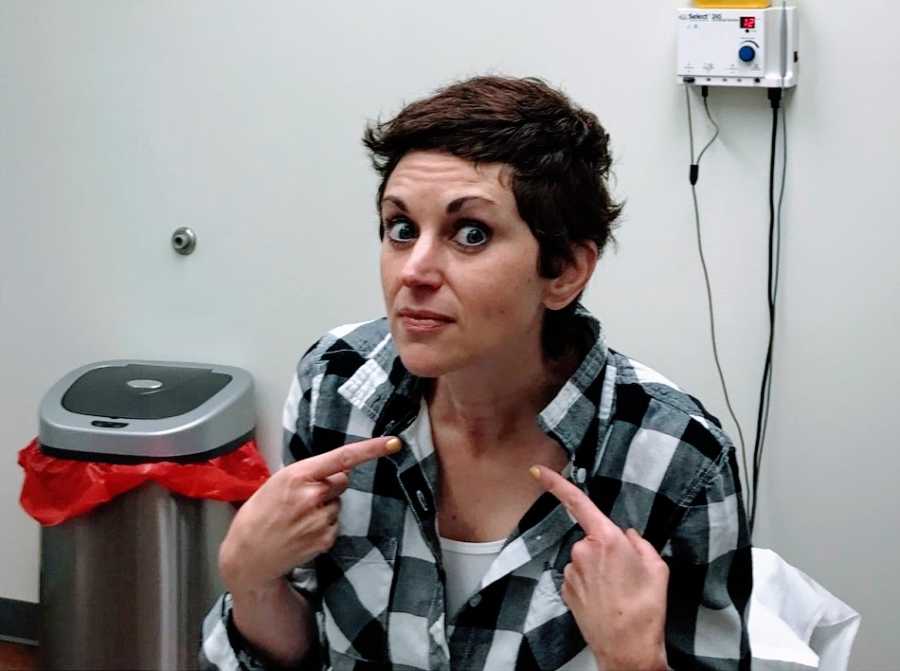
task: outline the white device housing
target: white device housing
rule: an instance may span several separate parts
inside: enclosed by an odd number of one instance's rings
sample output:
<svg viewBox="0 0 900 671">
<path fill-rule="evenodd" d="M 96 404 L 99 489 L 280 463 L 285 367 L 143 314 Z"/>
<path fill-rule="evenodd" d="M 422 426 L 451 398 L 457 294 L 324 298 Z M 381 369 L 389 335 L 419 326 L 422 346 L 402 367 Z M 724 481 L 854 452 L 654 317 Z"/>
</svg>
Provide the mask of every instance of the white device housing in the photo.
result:
<svg viewBox="0 0 900 671">
<path fill-rule="evenodd" d="M 757 9 L 729 9 L 683 8 L 677 10 L 678 57 L 677 62 L 677 76 L 681 83 L 711 86 L 734 86 L 776 88 L 796 86 L 798 70 L 798 27 L 796 7 L 780 7 Z"/>
</svg>

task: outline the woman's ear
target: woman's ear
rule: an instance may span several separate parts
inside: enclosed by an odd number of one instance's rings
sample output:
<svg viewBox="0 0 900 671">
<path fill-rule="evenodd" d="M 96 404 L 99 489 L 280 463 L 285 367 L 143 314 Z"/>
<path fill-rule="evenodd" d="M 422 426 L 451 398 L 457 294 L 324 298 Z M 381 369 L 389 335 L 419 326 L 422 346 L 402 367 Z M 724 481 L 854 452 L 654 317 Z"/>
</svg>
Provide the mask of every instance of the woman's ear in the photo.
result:
<svg viewBox="0 0 900 671">
<path fill-rule="evenodd" d="M 545 307 L 552 310 L 558 310 L 564 308 L 576 298 L 585 287 L 595 268 L 599 257 L 599 251 L 596 243 L 590 240 L 572 244 L 572 259 L 564 263 L 562 271 L 558 277 L 548 280 L 544 303 Z"/>
</svg>

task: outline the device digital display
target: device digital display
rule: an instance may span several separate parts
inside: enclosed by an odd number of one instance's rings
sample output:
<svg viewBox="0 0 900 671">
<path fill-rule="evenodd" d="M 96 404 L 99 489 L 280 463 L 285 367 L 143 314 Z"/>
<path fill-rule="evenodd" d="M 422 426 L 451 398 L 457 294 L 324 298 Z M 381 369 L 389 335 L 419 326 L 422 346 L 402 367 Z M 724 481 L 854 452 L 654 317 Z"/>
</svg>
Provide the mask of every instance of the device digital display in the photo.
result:
<svg viewBox="0 0 900 671">
<path fill-rule="evenodd" d="M 740 17 L 740 25 L 741 29 L 755 29 L 756 25 L 756 17 L 751 16 L 749 17 Z"/>
</svg>

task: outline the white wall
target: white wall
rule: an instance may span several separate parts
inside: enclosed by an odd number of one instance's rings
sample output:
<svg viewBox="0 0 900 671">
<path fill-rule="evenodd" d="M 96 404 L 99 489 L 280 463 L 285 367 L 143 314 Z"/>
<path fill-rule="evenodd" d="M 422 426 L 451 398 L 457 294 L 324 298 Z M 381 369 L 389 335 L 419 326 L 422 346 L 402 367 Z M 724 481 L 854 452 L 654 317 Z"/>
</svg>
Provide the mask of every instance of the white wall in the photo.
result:
<svg viewBox="0 0 900 671">
<path fill-rule="evenodd" d="M 271 462 L 277 458 L 280 405 L 296 358 L 317 335 L 334 324 L 377 316 L 381 311 L 377 275 L 373 177 L 358 139 L 366 119 L 388 113 L 450 79 L 490 71 L 544 76 L 600 115 L 614 139 L 618 194 L 629 198 L 618 253 L 607 256 L 586 301 L 606 321 L 612 345 L 664 371 L 727 418 L 709 348 L 706 309 L 687 186 L 687 141 L 683 93 L 673 78 L 673 2 L 477 2 L 435 3 L 45 2 L 6 0 L 0 4 L 0 438 L 8 456 L 0 472 L 0 596 L 37 601 L 39 528 L 17 507 L 21 479 L 14 455 L 36 432 L 36 407 L 44 391 L 68 370 L 112 356 L 205 361 L 243 366 L 257 378 L 260 441 Z M 896 631 L 900 584 L 893 574 L 900 560 L 895 478 L 900 469 L 897 443 L 898 306 L 897 102 L 899 4 L 869 0 L 853 3 L 801 3 L 802 84 L 789 101 L 790 171 L 785 210 L 782 288 L 774 393 L 757 542 L 773 547 L 863 613 L 854 662 L 856 669 L 895 669 L 900 652 Z M 723 360 L 747 439 L 751 439 L 765 339 L 766 182 L 769 113 L 763 93 L 714 90 L 710 101 L 724 133 L 704 159 L 700 188 L 707 256 L 713 279 Z M 199 233 L 199 251 L 184 259 L 171 252 L 168 236 L 183 224 Z"/>
</svg>

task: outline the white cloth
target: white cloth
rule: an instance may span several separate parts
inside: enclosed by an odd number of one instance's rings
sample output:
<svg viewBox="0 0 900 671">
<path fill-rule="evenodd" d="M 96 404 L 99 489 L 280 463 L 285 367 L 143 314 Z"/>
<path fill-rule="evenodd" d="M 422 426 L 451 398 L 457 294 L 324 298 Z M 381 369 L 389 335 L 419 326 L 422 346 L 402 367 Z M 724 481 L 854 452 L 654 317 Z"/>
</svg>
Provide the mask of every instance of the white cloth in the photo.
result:
<svg viewBox="0 0 900 671">
<path fill-rule="evenodd" d="M 860 615 L 804 573 L 786 562 L 776 553 L 769 549 L 753 548 L 753 589 L 750 602 L 749 633 L 754 671 L 777 671 L 815 669 L 823 671 L 846 671 L 852 646 L 860 623 Z"/>
<path fill-rule="evenodd" d="M 499 554 L 506 539 L 487 542 L 465 542 L 440 537 L 446 580 L 445 595 L 448 614 L 455 614 L 465 601 L 477 593 L 482 579 L 493 561 Z"/>
</svg>

